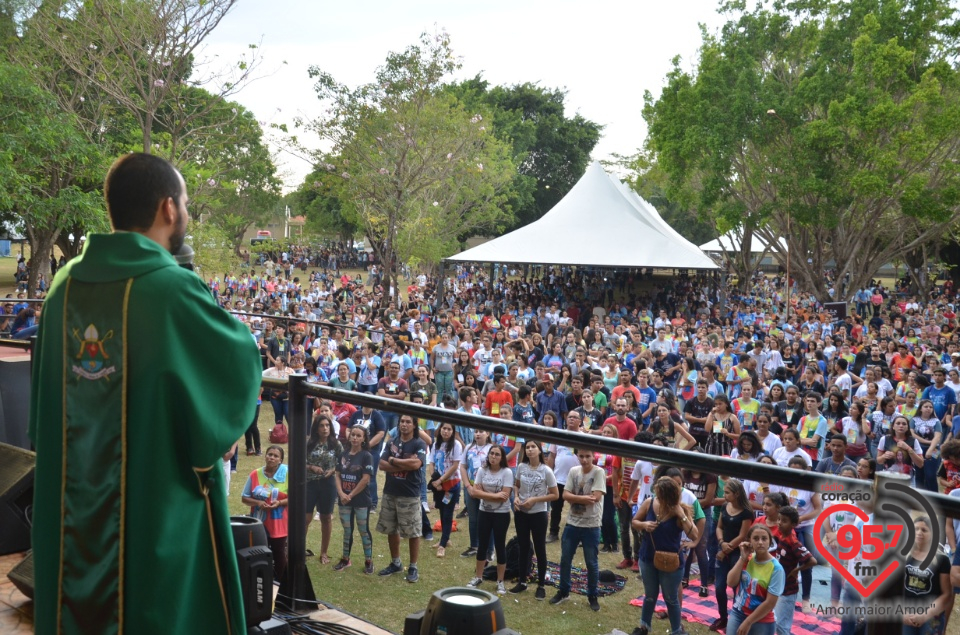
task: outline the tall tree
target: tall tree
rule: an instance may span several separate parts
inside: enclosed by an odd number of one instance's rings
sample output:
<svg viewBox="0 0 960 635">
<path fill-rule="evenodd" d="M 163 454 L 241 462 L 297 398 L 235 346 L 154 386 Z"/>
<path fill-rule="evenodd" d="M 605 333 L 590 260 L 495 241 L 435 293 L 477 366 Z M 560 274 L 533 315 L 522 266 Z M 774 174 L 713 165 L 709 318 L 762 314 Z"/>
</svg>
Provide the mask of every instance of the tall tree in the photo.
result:
<svg viewBox="0 0 960 635">
<path fill-rule="evenodd" d="M 479 75 L 471 79 L 447 86 L 447 90 L 458 97 L 469 108 L 488 110 L 492 116 L 494 136 L 512 146 L 512 157 L 517 169 L 510 195 L 510 203 L 516 218 L 510 230 L 536 221 L 561 200 L 583 175 L 590 161 L 590 155 L 600 138 L 603 126 L 576 114 L 567 117 L 565 110 L 566 91 L 558 89 L 547 89 L 532 83 L 490 87 L 488 82 Z"/>
<path fill-rule="evenodd" d="M 648 148 L 669 176 L 669 195 L 685 204 L 725 219 L 729 227 L 739 223 L 761 235 L 784 263 L 788 259 L 802 286 L 827 300 L 829 287 L 823 273 L 829 262 L 840 282 L 836 290 L 847 298 L 870 279 L 882 265 L 937 240 L 960 220 L 960 95 L 957 71 L 951 61 L 957 46 L 958 25 L 952 8 L 943 0 L 853 0 L 843 3 L 803 0 L 789 3 L 761 1 L 749 12 L 744 1 L 736 0 L 722 6 L 731 18 L 716 37 L 705 34 L 695 72 L 685 72 L 677 59 L 659 99 L 647 93 L 644 114 L 649 126 Z M 781 249 L 778 238 L 788 233 L 789 251 Z"/>
<path fill-rule="evenodd" d="M 100 194 L 90 184 L 102 177 L 106 159 L 98 148 L 87 140 L 80 130 L 75 116 L 60 109 L 53 95 L 39 87 L 25 70 L 0 61 L 0 188 L 0 208 L 13 211 L 16 224 L 22 228 L 31 245 L 31 259 L 28 271 L 28 293 L 35 295 L 40 273 L 49 273 L 49 258 L 60 234 L 72 226 L 102 223 L 104 217 Z"/>
<path fill-rule="evenodd" d="M 211 61 L 196 59 L 202 44 L 237 2 L 233 0 L 32 0 L 37 4 L 28 26 L 57 57 L 64 66 L 101 90 L 133 116 L 141 132 L 143 152 L 153 152 L 153 136 L 158 125 L 168 132 L 166 155 L 176 162 L 184 156 L 183 146 L 191 132 L 196 133 L 197 123 L 209 113 L 192 99 L 191 88 L 202 85 L 219 97 L 226 98 L 249 81 L 260 59 L 256 45 L 252 45 L 246 58 L 238 60 L 231 68 L 214 68 Z M 200 101 L 209 106 L 209 99 Z"/>
<path fill-rule="evenodd" d="M 362 220 L 364 231 L 391 282 L 395 281 L 399 260 L 433 262 L 456 251 L 458 236 L 483 229 L 490 231 L 506 225 L 513 218 L 505 205 L 505 194 L 514 173 L 508 147 L 491 134 L 489 121 L 481 114 L 468 111 L 451 95 L 441 91 L 443 80 L 458 67 L 445 32 L 432 36 L 424 34 L 420 42 L 399 53 L 389 53 L 385 64 L 377 70 L 375 81 L 352 90 L 315 66 L 310 68 L 319 98 L 328 104 L 328 116 L 301 124 L 332 145 L 331 153 L 316 157 L 330 175 L 340 175 L 342 196 L 351 203 Z"/>
</svg>

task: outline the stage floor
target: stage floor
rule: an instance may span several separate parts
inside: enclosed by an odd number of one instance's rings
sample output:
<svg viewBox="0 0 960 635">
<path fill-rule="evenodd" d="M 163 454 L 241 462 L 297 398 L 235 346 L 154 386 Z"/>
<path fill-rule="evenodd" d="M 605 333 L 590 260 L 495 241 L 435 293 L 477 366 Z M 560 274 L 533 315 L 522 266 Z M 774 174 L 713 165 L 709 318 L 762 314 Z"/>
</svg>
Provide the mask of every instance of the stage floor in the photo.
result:
<svg viewBox="0 0 960 635">
<path fill-rule="evenodd" d="M 33 602 L 19 591 L 7 577 L 8 572 L 23 560 L 24 554 L 12 554 L 0 557 L 0 632 L 4 635 L 16 635 L 33 633 Z M 309 614 L 310 619 L 348 626 L 366 635 L 393 635 L 388 631 L 338 610 L 326 608 Z"/>
<path fill-rule="evenodd" d="M 13 554 L 0 557 L 0 633 L 7 635 L 26 633 L 33 633 L 33 602 L 21 593 L 7 577 L 8 572 L 23 560 L 25 554 Z"/>
</svg>

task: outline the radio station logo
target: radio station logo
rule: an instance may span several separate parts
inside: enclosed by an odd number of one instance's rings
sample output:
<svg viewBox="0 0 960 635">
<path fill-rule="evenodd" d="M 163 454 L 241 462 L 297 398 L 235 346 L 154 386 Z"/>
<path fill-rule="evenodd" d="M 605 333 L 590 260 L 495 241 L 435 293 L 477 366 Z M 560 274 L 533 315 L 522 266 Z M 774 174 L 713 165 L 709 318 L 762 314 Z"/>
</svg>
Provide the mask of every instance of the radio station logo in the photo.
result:
<svg viewBox="0 0 960 635">
<path fill-rule="evenodd" d="M 932 540 L 919 568 L 926 569 L 934 561 L 941 540 L 939 520 L 932 504 L 921 494 L 904 483 L 883 480 L 877 492 L 867 489 L 845 492 L 845 485 L 838 483 L 823 484 L 820 489 L 821 498 L 831 504 L 820 513 L 814 525 L 814 541 L 820 553 L 843 578 L 864 600 L 877 596 L 891 579 L 906 566 L 906 561 L 917 541 L 912 510 L 931 519 Z M 835 536 L 835 545 L 824 544 L 824 537 L 828 530 Z"/>
</svg>

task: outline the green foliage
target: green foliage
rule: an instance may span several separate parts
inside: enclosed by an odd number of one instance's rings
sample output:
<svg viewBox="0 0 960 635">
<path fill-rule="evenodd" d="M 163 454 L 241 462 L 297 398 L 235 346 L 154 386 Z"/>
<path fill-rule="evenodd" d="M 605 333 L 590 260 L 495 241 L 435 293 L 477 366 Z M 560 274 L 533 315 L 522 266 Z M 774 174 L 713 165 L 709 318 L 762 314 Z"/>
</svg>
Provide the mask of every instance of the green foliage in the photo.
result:
<svg viewBox="0 0 960 635">
<path fill-rule="evenodd" d="M 563 198 L 584 173 L 590 161 L 590 154 L 598 141 L 603 127 L 576 114 L 568 118 L 564 111 L 565 92 L 558 89 L 547 89 L 531 83 L 492 87 L 479 76 L 447 86 L 446 90 L 455 95 L 472 110 L 489 112 L 492 118 L 494 136 L 512 147 L 511 157 L 517 168 L 510 193 L 510 205 L 517 218 L 510 230 L 536 221 Z"/>
<path fill-rule="evenodd" d="M 435 36 L 423 35 L 419 44 L 389 55 L 373 82 L 351 90 L 315 66 L 310 69 L 319 98 L 328 104 L 328 116 L 311 122 L 298 122 L 333 145 L 330 153 L 317 155 L 318 167 L 342 182 L 334 189 L 337 198 L 348 203 L 356 213 L 375 253 L 392 274 L 398 262 L 417 258 L 431 263 L 456 251 L 456 237 L 482 231 L 500 231 L 513 220 L 504 195 L 515 173 L 508 146 L 492 135 L 491 124 L 483 115 L 466 109 L 453 95 L 442 91 L 442 80 L 457 68 L 448 37 L 442 33 Z"/>
<path fill-rule="evenodd" d="M 649 126 L 648 148 L 668 177 L 668 196 L 715 218 L 719 227 L 746 224 L 773 245 L 791 220 L 790 263 L 804 285 L 825 298 L 824 264 L 833 260 L 839 277 L 851 274 L 847 296 L 872 276 L 880 266 L 906 252 L 937 241 L 960 219 L 958 153 L 960 137 L 960 86 L 953 60 L 959 27 L 953 9 L 944 0 L 854 0 L 842 4 L 803 0 L 786 4 L 761 2 L 749 13 L 738 3 L 727 4 L 731 19 L 716 37 L 705 35 L 695 73 L 685 72 L 677 59 L 659 99 L 647 94 L 644 114 Z"/>
<path fill-rule="evenodd" d="M 106 163 L 104 155 L 81 132 L 74 116 L 61 110 L 53 96 L 36 84 L 28 73 L 20 68 L 0 62 L 0 209 L 11 213 L 15 224 L 29 237 L 32 253 L 46 255 L 51 253 L 59 233 L 76 225 L 104 225 L 104 211 L 98 194 L 83 186 L 103 173 Z M 49 263 L 45 257 L 32 260 L 30 272 L 30 291 L 34 292 L 37 275 L 49 271 Z"/>
<path fill-rule="evenodd" d="M 214 224 L 206 222 L 201 223 L 191 219 L 188 224 L 188 231 L 189 241 L 195 253 L 194 259 L 195 271 L 206 280 L 228 272 L 236 272 L 242 263 L 234 251 L 234 246 L 231 234 Z"/>
<path fill-rule="evenodd" d="M 332 235 L 345 239 L 353 238 L 363 231 L 363 222 L 355 207 L 343 191 L 344 182 L 340 177 L 331 175 L 326 168 L 320 167 L 312 171 L 304 180 L 300 187 L 288 196 L 290 207 L 304 214 L 307 220 L 306 228 L 311 234 L 324 235 Z M 328 157 L 323 160 L 323 164 L 330 164 L 335 158 Z"/>
</svg>

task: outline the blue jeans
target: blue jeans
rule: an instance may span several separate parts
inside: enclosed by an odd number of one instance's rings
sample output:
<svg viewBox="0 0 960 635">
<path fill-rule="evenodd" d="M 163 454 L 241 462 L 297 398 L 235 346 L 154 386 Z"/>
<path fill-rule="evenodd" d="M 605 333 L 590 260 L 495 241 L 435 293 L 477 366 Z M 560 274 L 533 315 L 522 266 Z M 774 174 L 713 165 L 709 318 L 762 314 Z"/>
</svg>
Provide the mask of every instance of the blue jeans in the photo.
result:
<svg viewBox="0 0 960 635">
<path fill-rule="evenodd" d="M 478 521 L 480 500 L 469 495 L 465 488 L 464 490 L 464 501 L 468 514 L 469 546 L 474 549 L 478 548 Z"/>
<path fill-rule="evenodd" d="M 813 525 L 801 527 L 799 526 L 795 529 L 798 541 L 806 547 L 821 565 L 826 562 L 819 552 L 815 545 L 812 534 Z M 812 569 L 807 569 L 800 572 L 801 586 L 801 597 L 803 601 L 809 601 L 811 595 L 812 583 Z"/>
<path fill-rule="evenodd" d="M 670 625 L 671 633 L 678 633 L 682 631 L 679 591 L 683 572 L 682 566 L 673 572 L 667 573 L 657 570 L 652 562 L 640 560 L 639 567 L 644 589 L 644 596 L 640 622 L 640 626 L 652 630 L 651 624 L 658 596 L 662 596 L 666 605 Z"/>
<path fill-rule="evenodd" d="M 440 513 L 441 529 L 440 547 L 446 547 L 451 533 L 455 508 L 460 499 L 460 485 L 458 484 L 446 493 L 450 496 L 449 502 L 445 503 L 441 501 L 437 503 L 436 507 Z"/>
<path fill-rule="evenodd" d="M 740 610 L 733 608 L 730 612 L 726 633 L 729 635 L 737 635 L 737 630 L 746 617 Z M 767 623 L 755 623 L 749 630 L 749 635 L 774 635 L 776 628 L 776 622 L 769 622 Z"/>
<path fill-rule="evenodd" d="M 939 492 L 939 485 L 937 479 L 937 472 L 941 462 L 940 458 L 926 459 L 925 457 L 923 466 L 916 470 L 916 483 L 918 487 L 931 492 Z M 906 633 L 906 628 L 913 628 L 912 627 L 904 627 Z"/>
<path fill-rule="evenodd" d="M 734 551 L 723 559 L 716 559 L 714 568 L 715 576 L 715 593 L 718 605 L 719 618 L 724 621 L 728 621 L 728 615 L 727 576 L 732 566 L 738 557 L 738 552 Z M 733 562 L 730 561 L 733 557 Z"/>
<path fill-rule="evenodd" d="M 579 545 L 583 547 L 584 558 L 588 573 L 588 596 L 597 596 L 599 572 L 598 553 L 600 541 L 600 527 L 588 527 L 590 528 L 572 526 L 568 523 L 565 527 L 561 538 L 562 554 L 561 553 L 559 591 L 563 593 L 569 593 L 571 588 L 571 569 L 573 556 Z"/>
<path fill-rule="evenodd" d="M 438 405 L 442 402 L 442 398 L 448 395 L 453 396 L 454 394 L 453 371 L 434 371 L 434 379 L 438 393 Z"/>
<path fill-rule="evenodd" d="M 697 560 L 700 571 L 701 588 L 708 587 L 712 579 L 711 572 L 711 563 L 708 553 L 708 549 L 707 545 L 709 536 L 715 536 L 715 532 L 712 527 L 712 515 L 707 515 L 704 530 L 705 536 L 701 539 L 693 550 L 696 555 Z M 688 557 L 684 566 L 684 570 L 683 579 L 688 580 L 690 575 L 690 569 L 692 564 L 693 558 Z"/>
<path fill-rule="evenodd" d="M 279 399 L 271 397 L 270 401 L 274 411 L 275 417 L 275 423 L 288 422 L 288 401 L 285 397 L 284 399 Z"/>
<path fill-rule="evenodd" d="M 777 635 L 790 635 L 792 628 L 796 606 L 797 594 L 790 594 L 792 595 L 779 597 L 774 609 L 776 621 L 775 623 Z"/>
</svg>

